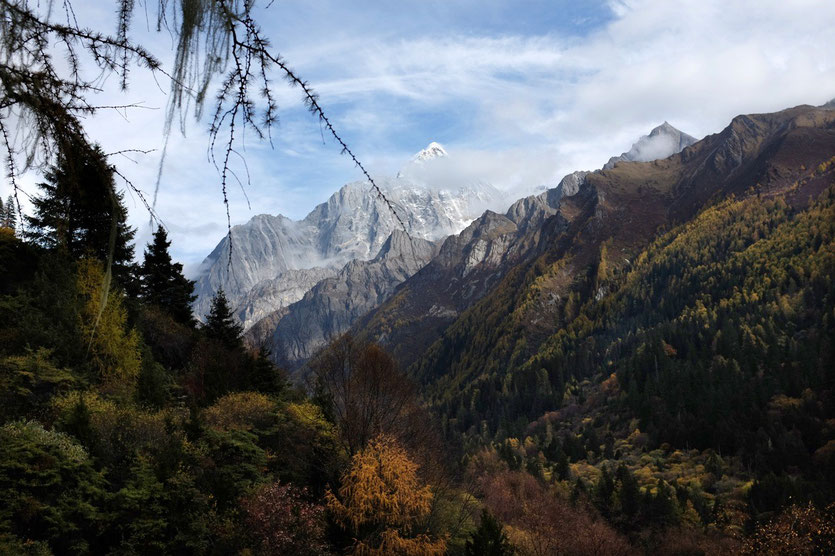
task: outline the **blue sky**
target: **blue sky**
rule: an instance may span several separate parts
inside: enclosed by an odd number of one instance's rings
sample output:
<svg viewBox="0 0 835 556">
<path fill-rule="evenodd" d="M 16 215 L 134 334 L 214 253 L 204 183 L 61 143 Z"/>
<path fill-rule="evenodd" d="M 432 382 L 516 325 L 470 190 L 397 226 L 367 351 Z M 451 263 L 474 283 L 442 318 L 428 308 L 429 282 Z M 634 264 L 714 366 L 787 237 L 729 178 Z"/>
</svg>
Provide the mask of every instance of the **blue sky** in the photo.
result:
<svg viewBox="0 0 835 556">
<path fill-rule="evenodd" d="M 458 165 L 455 179 L 484 179 L 520 195 L 542 184 L 553 186 L 568 171 L 599 168 L 611 156 L 626 151 L 634 140 L 665 120 L 696 137 L 720 131 L 736 114 L 771 111 L 803 103 L 820 104 L 835 96 L 835 3 L 830 0 L 718 0 L 506 1 L 381 1 L 278 0 L 259 17 L 276 50 L 320 93 L 321 103 L 340 132 L 372 174 L 389 175 L 431 141 L 441 142 Z M 262 212 L 300 218 L 344 184 L 361 178 L 358 170 L 320 130 L 318 123 L 303 108 L 299 92 L 276 80 L 281 116 L 273 147 L 247 139 L 245 155 L 251 180 L 245 194 L 236 186 L 229 191 L 232 223 L 241 223 Z M 172 134 L 156 207 L 172 237 L 174 254 L 192 270 L 224 235 L 226 222 L 218 175 L 207 161 L 207 123 L 190 120 L 185 135 Z M 119 92 L 115 78 L 108 82 L 99 102 L 140 102 L 147 108 L 122 114 L 104 113 L 86 122 L 89 134 L 110 152 L 128 148 L 156 149 L 155 153 L 113 159 L 132 181 L 151 196 L 163 141 L 161 134 L 166 98 L 148 74 L 136 70 L 128 93 Z M 115 11 L 103 0 L 73 0 L 81 24 L 115 30 Z M 138 24 L 135 35 L 168 64 L 171 60 L 170 38 L 143 31 Z M 139 202 L 128 197 L 131 221 L 138 229 L 138 254 L 150 235 L 147 215 Z M 37 172 L 26 176 L 26 189 L 33 194 Z M 5 199 L 9 186 L 3 182 L 0 192 Z"/>
</svg>

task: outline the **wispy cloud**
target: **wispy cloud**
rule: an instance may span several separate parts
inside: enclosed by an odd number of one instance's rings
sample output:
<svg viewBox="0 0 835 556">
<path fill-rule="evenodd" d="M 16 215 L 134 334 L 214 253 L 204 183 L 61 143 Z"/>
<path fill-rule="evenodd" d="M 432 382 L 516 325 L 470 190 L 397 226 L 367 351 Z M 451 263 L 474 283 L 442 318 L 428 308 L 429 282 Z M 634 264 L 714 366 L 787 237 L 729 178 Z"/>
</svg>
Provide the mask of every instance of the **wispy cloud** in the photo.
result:
<svg viewBox="0 0 835 556">
<path fill-rule="evenodd" d="M 469 1 L 456 2 L 348 3 L 325 0 L 313 3 L 276 3 L 264 22 L 277 47 L 321 95 L 322 103 L 354 150 L 376 173 L 394 173 L 415 152 L 434 139 L 444 143 L 450 153 L 449 181 L 489 179 L 494 185 L 520 192 L 544 183 L 553 184 L 567 171 L 600 167 L 610 156 L 626 151 L 634 140 L 664 120 L 697 137 L 719 131 L 735 114 L 774 110 L 802 103 L 820 104 L 835 96 L 835 3 L 828 0 L 766 0 L 731 2 L 720 0 L 619 0 L 601 4 L 563 2 L 498 3 Z M 245 166 L 235 166 L 242 180 L 247 168 L 252 182 L 247 188 L 250 204 L 234 183 L 228 192 L 234 224 L 261 212 L 282 213 L 298 219 L 343 184 L 360 176 L 304 110 L 298 91 L 278 86 L 281 121 L 273 149 L 248 141 Z M 176 255 L 193 265 L 223 236 L 226 216 L 216 171 L 207 162 L 205 124 L 194 124 L 186 137 L 172 134 L 157 207 L 171 230 Z M 91 135 L 108 149 L 161 148 L 162 110 L 129 112 L 128 121 L 107 113 L 88 122 Z M 158 159 L 158 154 L 116 163 L 138 185 L 152 195 Z M 137 74 L 128 97 L 162 109 L 166 99 L 152 80 Z M 80 16 L 110 22 L 113 16 L 90 2 L 80 3 Z M 131 219 L 140 229 L 140 242 L 149 237 L 146 213 L 131 206 Z M 163 57 L 171 46 L 156 38 Z M 121 95 L 115 89 L 102 96 L 103 101 Z"/>
</svg>

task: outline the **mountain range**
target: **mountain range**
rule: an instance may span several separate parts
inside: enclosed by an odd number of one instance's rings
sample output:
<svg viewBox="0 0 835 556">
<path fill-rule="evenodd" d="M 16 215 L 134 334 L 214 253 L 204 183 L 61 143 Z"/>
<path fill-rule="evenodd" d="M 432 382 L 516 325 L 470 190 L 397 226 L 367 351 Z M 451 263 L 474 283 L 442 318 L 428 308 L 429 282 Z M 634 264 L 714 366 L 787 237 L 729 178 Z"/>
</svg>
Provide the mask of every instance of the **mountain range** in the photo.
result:
<svg viewBox="0 0 835 556">
<path fill-rule="evenodd" d="M 237 308 L 237 317 L 247 329 L 260 319 L 298 300 L 314 285 L 323 279 L 335 275 L 346 263 L 356 260 L 370 260 L 377 256 L 393 231 L 400 228 L 399 217 L 410 236 L 429 241 L 435 241 L 461 230 L 487 207 L 505 203 L 503 193 L 486 183 L 479 183 L 453 188 L 422 182 L 420 169 L 448 155 L 438 143 L 432 143 L 416 155 L 396 176 L 376 180 L 384 196 L 394 206 L 396 216 L 368 182 L 354 182 L 344 185 L 325 202 L 317 206 L 303 220 L 295 221 L 280 215 L 259 215 L 242 225 L 235 226 L 203 262 L 196 280 L 195 314 L 201 319 L 208 312 L 212 298 L 219 289 L 223 289 L 232 306 Z"/>
<path fill-rule="evenodd" d="M 207 269 L 198 281 L 196 312 L 207 311 L 210 298 L 221 286 L 237 308 L 236 314 L 248 331 L 246 337 L 251 346 L 268 346 L 275 361 L 290 370 L 300 367 L 323 345 L 348 329 L 359 319 L 388 299 L 399 285 L 429 263 L 432 270 L 421 275 L 433 278 L 417 289 L 430 293 L 417 296 L 424 312 L 428 322 L 444 323 L 484 295 L 503 275 L 504 269 L 541 251 L 542 224 L 555 213 L 562 196 L 576 194 L 588 173 L 582 170 L 565 176 L 556 187 L 516 202 L 502 215 L 489 210 L 475 218 L 484 206 L 501 204 L 502 194 L 484 183 L 450 192 L 426 181 L 427 176 L 437 176 L 432 165 L 449 156 L 440 144 L 431 143 L 400 170 L 395 178 L 382 181 L 383 190 L 405 222 L 409 235 L 396 228 L 396 220 L 366 184 L 348 184 L 299 223 L 263 214 L 232 230 L 232 261 L 229 265 L 227 237 L 203 263 Z M 654 154 L 669 156 L 695 140 L 665 122 L 637 141 L 629 151 L 608 161 L 630 161 Z M 387 232 L 391 234 L 372 258 L 368 256 Z M 422 327 L 420 336 L 432 337 L 437 329 Z M 424 346 L 424 342 L 395 342 L 401 346 Z"/>
<path fill-rule="evenodd" d="M 538 197 L 517 202 L 505 216 L 487 212 L 459 235 L 446 240 L 437 257 L 399 287 L 394 296 L 354 324 L 354 335 L 383 344 L 422 384 L 442 414 L 451 419 L 461 407 L 468 416 L 462 430 L 486 421 L 494 432 L 507 414 L 528 422 L 560 406 L 560 400 L 548 397 L 546 384 L 563 384 L 572 375 L 578 380 L 586 378 L 577 369 L 595 368 L 624 349 L 616 339 L 640 337 L 641 315 L 632 315 L 629 321 L 605 320 L 600 326 L 607 336 L 595 337 L 575 322 L 583 307 L 590 313 L 616 290 L 647 257 L 645 252 L 659 232 L 685 223 L 713 204 L 728 198 L 780 199 L 795 210 L 803 210 L 830 185 L 835 149 L 835 109 L 802 106 L 776 113 L 738 116 L 720 133 L 709 136 L 664 159 L 651 162 L 628 162 L 570 179 L 574 194 L 551 193 L 557 205 Z M 556 342 L 572 325 L 584 331 L 587 343 L 557 350 Z M 537 224 L 523 226 L 528 218 Z"/>
</svg>

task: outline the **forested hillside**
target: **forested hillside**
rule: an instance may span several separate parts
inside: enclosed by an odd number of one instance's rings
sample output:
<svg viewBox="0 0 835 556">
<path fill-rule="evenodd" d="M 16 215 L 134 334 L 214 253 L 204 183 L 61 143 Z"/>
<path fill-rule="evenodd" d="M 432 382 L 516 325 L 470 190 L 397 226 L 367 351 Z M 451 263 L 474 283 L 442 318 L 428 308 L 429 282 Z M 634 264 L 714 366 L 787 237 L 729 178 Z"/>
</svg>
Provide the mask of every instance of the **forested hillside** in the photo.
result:
<svg viewBox="0 0 835 556">
<path fill-rule="evenodd" d="M 406 373 L 380 345 L 347 335 L 335 340 L 308 363 L 306 384 L 291 385 L 265 352 L 249 350 L 223 290 L 215 296 L 201 326 L 191 312 L 195 286 L 171 257 L 167 232 L 160 226 L 139 258 L 110 167 L 99 149 L 83 150 L 52 167 L 25 222 L 5 215 L 0 235 L 0 552 L 14 554 L 597 554 L 830 553 L 835 545 L 835 376 L 835 165 L 832 111 L 803 107 L 773 115 L 739 118 L 726 130 L 658 163 L 624 163 L 591 175 L 577 193 L 528 223 L 541 231 L 519 237 L 526 256 L 490 259 L 483 297 L 464 309 Z M 397 291 L 379 315 L 398 316 Z M 453 258 L 465 250 L 446 249 L 452 269 L 466 268 Z M 477 227 L 507 219 L 488 214 Z M 427 276 L 409 279 L 399 293 L 413 287 Z"/>
<path fill-rule="evenodd" d="M 835 2 L 683 0 L 476 2 L 277 2 L 270 0 L 0 0 L 0 555 L 399 556 L 835 556 L 835 98 Z"/>
<path fill-rule="evenodd" d="M 707 208 L 694 219 L 659 236 L 628 263 L 612 270 L 610 251 L 602 245 L 598 261 L 557 311 L 542 313 L 563 323 L 527 357 L 523 343 L 534 340 L 521 328 L 490 327 L 485 315 L 528 311 L 519 284 L 537 285 L 560 269 L 559 263 L 549 267 L 540 261 L 506 282 L 487 308 L 478 306 L 454 327 L 455 340 L 438 346 L 416 370 L 427 385 L 432 406 L 443 418 L 447 433 L 473 447 L 487 445 L 512 469 L 522 469 L 578 497 L 588 493 L 592 504 L 614 525 L 632 536 L 658 535 L 661 528 L 684 525 L 741 534 L 778 513 L 785 505 L 811 502 L 823 509 L 835 499 L 835 399 L 835 285 L 835 186 L 831 185 L 809 204 L 799 201 L 798 189 L 824 178 L 831 183 L 833 159 L 816 166 L 809 176 L 778 194 L 733 196 Z M 489 330 L 490 337 L 467 335 L 467 323 L 488 323 L 470 330 Z M 507 357 L 504 366 L 493 357 L 504 341 Z M 453 362 L 448 373 L 437 373 L 442 356 Z"/>
<path fill-rule="evenodd" d="M 748 532 L 790 503 L 812 501 L 822 508 L 833 500 L 833 344 L 833 173 L 831 115 L 806 106 L 776 114 L 739 117 L 725 130 L 664 161 L 648 165 L 630 164 L 591 174 L 584 189 L 561 202 L 560 213 L 571 223 L 543 256 L 513 268 L 488 296 L 460 315 L 409 371 L 426 389 L 430 407 L 440 415 L 448 437 L 461 438 L 470 451 L 486 445 L 513 469 L 523 469 L 578 496 L 606 487 L 608 494 L 593 503 L 615 525 L 634 536 L 658 535 L 657 527 L 688 522 L 713 530 Z M 676 503 L 640 509 L 618 506 L 624 483 L 651 498 L 676 491 Z"/>
</svg>

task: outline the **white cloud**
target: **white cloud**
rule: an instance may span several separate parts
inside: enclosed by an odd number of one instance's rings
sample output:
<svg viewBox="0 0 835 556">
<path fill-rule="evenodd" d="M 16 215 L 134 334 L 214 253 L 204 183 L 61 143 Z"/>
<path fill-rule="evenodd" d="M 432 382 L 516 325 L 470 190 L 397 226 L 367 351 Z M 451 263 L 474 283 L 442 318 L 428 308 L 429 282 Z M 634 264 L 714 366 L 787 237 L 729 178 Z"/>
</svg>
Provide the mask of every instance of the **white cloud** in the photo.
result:
<svg viewBox="0 0 835 556">
<path fill-rule="evenodd" d="M 440 31 L 422 19 L 409 29 L 393 29 L 384 21 L 374 21 L 374 13 L 357 14 L 341 3 L 305 4 L 286 8 L 296 17 L 309 11 L 309 18 L 295 22 L 287 44 L 276 44 L 300 74 L 311 80 L 344 137 L 373 172 L 394 173 L 410 155 L 434 140 L 444 142 L 457 166 L 449 168 L 449 181 L 488 179 L 496 185 L 517 191 L 555 181 L 570 170 L 599 168 L 609 157 L 627 150 L 633 141 L 664 120 L 697 137 L 718 131 L 739 113 L 776 110 L 801 103 L 820 104 L 835 96 L 835 2 L 824 0 L 771 0 L 728 2 L 724 0 L 618 0 L 608 4 L 614 19 L 585 36 L 568 36 L 532 24 L 535 35 L 475 35 L 463 21 L 448 23 Z M 249 140 L 246 155 L 252 184 L 248 189 L 252 210 L 235 182 L 228 188 L 233 224 L 263 211 L 300 218 L 342 184 L 361 176 L 326 136 L 324 144 L 318 122 L 304 113 L 298 90 L 282 87 L 276 79 L 282 121 L 275 138 L 275 151 Z M 172 134 L 157 207 L 171 231 L 176 253 L 191 265 L 207 254 L 224 233 L 226 217 L 216 172 L 207 162 L 205 125 L 190 125 L 188 138 Z M 162 148 L 162 119 L 166 98 L 148 76 L 137 71 L 128 98 L 161 109 L 129 112 L 127 120 L 107 113 L 90 121 L 89 132 L 110 151 L 126 148 Z M 139 187 L 152 194 L 159 152 L 119 166 Z M 89 3 L 79 9 L 109 23 L 112 16 Z M 131 206 L 133 224 L 144 226 L 148 216 Z M 113 89 L 101 97 L 103 102 L 125 97 Z M 170 57 L 167 41 L 155 39 L 161 53 Z M 480 17 L 479 3 L 472 3 L 472 19 Z M 283 13 L 278 2 L 271 13 Z"/>
<path fill-rule="evenodd" d="M 625 151 L 638 136 L 665 120 L 698 137 L 720 130 L 738 113 L 775 110 L 801 103 L 822 103 L 835 95 L 835 36 L 829 31 L 835 24 L 835 3 L 820 1 L 787 2 L 779 1 L 750 2 L 638 0 L 611 3 L 615 18 L 610 24 L 585 38 L 568 40 L 554 35 L 499 37 L 421 37 L 384 43 L 364 38 L 361 49 L 352 39 L 344 48 L 331 49 L 331 56 L 348 53 L 342 66 L 350 69 L 351 77 L 338 77 L 320 84 L 323 98 L 334 103 L 383 104 L 394 99 L 447 112 L 450 105 L 460 104 L 471 108 L 475 117 L 465 135 L 445 141 L 451 147 L 483 153 L 483 167 L 473 163 L 474 171 L 493 171 L 496 166 L 535 182 L 558 179 L 560 172 L 600 166 L 609 156 Z M 375 137 L 381 133 L 379 119 L 354 120 L 361 133 L 364 123 Z M 554 157 L 549 163 L 542 160 L 543 152 Z"/>
</svg>

